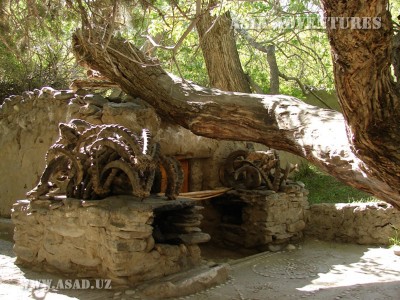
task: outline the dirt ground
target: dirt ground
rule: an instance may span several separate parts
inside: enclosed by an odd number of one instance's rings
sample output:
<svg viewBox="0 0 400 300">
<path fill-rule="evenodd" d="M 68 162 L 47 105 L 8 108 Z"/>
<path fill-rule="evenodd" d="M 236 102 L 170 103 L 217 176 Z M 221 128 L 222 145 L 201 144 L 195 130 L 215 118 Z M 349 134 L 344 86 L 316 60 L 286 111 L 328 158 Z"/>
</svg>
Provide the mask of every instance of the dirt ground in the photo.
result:
<svg viewBox="0 0 400 300">
<path fill-rule="evenodd" d="M 244 258 L 234 259 L 226 259 L 221 251 L 213 260 L 218 263 L 224 261 L 230 265 L 230 279 L 222 285 L 188 296 L 178 299 L 192 299 L 196 300 L 217 299 L 259 300 L 272 299 L 369 299 L 400 299 L 400 257 L 394 254 L 393 249 L 347 244 L 331 243 L 308 239 L 291 251 L 271 252 L 265 252 Z M 38 284 L 39 279 L 52 279 L 55 283 L 62 277 L 38 272 L 16 266 L 11 242 L 0 240 L 0 299 L 53 299 L 57 300 L 72 299 L 83 299 L 87 300 L 104 299 L 144 299 L 134 289 L 120 290 L 83 289 L 79 290 L 63 289 L 49 289 Z"/>
</svg>

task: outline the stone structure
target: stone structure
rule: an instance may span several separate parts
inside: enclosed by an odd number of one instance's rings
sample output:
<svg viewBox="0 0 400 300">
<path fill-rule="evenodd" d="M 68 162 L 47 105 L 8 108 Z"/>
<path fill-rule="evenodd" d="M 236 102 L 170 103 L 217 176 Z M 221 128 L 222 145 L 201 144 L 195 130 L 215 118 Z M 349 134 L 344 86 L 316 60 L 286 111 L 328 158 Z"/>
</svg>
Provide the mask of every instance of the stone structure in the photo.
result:
<svg viewBox="0 0 400 300">
<path fill-rule="evenodd" d="M 399 237 L 400 231 L 400 212 L 394 208 L 389 204 L 381 202 L 370 202 L 372 203 L 330 204 L 317 204 L 311 205 L 307 218 L 307 225 L 305 231 L 305 235 L 324 240 L 331 240 L 341 242 L 348 242 L 362 244 L 371 244 L 388 245 L 390 238 Z"/>
<path fill-rule="evenodd" d="M 218 171 L 221 163 L 232 151 L 239 149 L 246 149 L 246 142 L 219 141 L 194 135 L 186 129 L 166 123 L 159 118 L 152 107 L 140 100 L 123 94 L 117 89 L 101 94 L 85 90 L 68 90 L 58 91 L 48 87 L 7 98 L 0 107 L 0 145 L 2 156 L 0 164 L 0 216 L 9 218 L 11 208 L 16 199 L 23 199 L 26 193 L 36 185 L 45 166 L 45 155 L 50 146 L 57 140 L 59 123 L 67 123 L 73 119 L 82 119 L 95 125 L 108 124 L 117 124 L 125 127 L 133 132 L 139 132 L 145 127 L 152 133 L 154 141 L 159 143 L 165 155 L 174 156 L 187 160 L 190 166 L 189 191 L 205 190 L 220 186 Z M 256 150 L 265 150 L 266 147 L 255 144 Z"/>
<path fill-rule="evenodd" d="M 52 272 L 61 272 L 65 275 L 75 277 L 88 277 L 112 279 L 114 284 L 133 284 L 185 270 L 200 263 L 200 251 L 198 243 L 209 241 L 210 235 L 201 232 L 199 227 L 202 215 L 198 212 L 202 209 L 191 200 L 176 200 L 166 201 L 160 198 L 149 198 L 141 202 L 135 201 L 129 196 L 119 196 L 93 201 L 86 201 L 67 198 L 60 200 L 38 200 L 34 201 L 20 200 L 13 206 L 12 219 L 15 226 L 14 238 L 15 242 L 14 250 L 17 256 L 17 262 L 29 266 L 33 266 Z"/>
<path fill-rule="evenodd" d="M 11 217 L 15 225 L 14 248 L 19 263 L 71 276 L 111 278 L 115 284 L 133 284 L 185 270 L 200 263 L 201 259 L 198 244 L 209 241 L 210 235 L 200 229 L 202 215 L 196 201 L 186 199 L 174 200 L 179 192 L 183 176 L 178 176 L 174 185 L 169 175 L 176 167 L 175 160 L 191 160 L 184 176 L 190 191 L 200 191 L 220 186 L 220 167 L 231 152 L 240 149 L 262 150 L 249 156 L 237 166 L 237 156 L 232 161 L 235 179 L 259 179 L 254 191 L 242 190 L 234 191 L 212 202 L 221 218 L 218 222 L 209 227 L 216 240 L 249 248 L 259 248 L 273 244 L 281 244 L 301 237 L 304 226 L 304 211 L 307 207 L 306 190 L 299 184 L 287 184 L 287 173 L 281 173 L 280 162 L 276 152 L 268 152 L 264 146 L 235 142 L 217 141 L 196 136 L 185 129 L 161 122 L 152 108 L 137 99 L 114 92 L 110 95 L 92 94 L 84 90 L 57 91 L 47 87 L 5 99 L 0 111 L 0 128 L 4 129 L 6 139 L 17 135 L 17 149 L 5 147 L 5 153 L 12 158 L 0 160 L 0 170 L 6 170 L 11 175 L 0 183 L 0 191 L 6 187 L 18 186 L 2 195 L 13 201 L 23 197 L 15 192 L 26 192 L 40 182 L 28 195 L 31 200 L 21 200 L 14 204 Z M 149 195 L 159 163 L 167 174 L 166 189 L 175 190 L 166 194 L 170 200 Z M 130 183 L 130 188 L 121 193 L 113 193 L 126 187 L 125 181 Z M 1 199 L 3 216 L 8 201 Z M 222 172 L 227 176 L 232 176 L 230 166 Z M 23 167 L 15 173 L 10 165 Z M 268 186 L 272 174 L 278 179 Z M 152 133 L 151 145 L 148 142 L 148 132 Z M 130 196 L 109 196 L 113 194 L 130 194 Z M 114 179 L 120 189 L 115 189 Z M 56 141 L 58 129 L 61 135 Z"/>
<path fill-rule="evenodd" d="M 283 246 L 292 241 L 298 241 L 303 235 L 308 207 L 307 196 L 308 192 L 301 183 L 293 183 L 286 186 L 284 191 L 280 192 L 275 192 L 271 190 L 232 190 L 225 195 L 211 200 L 203 204 L 205 208 L 203 215 L 204 217 L 202 224 L 203 231 L 208 232 L 212 237 L 211 241 L 225 246 L 237 248 L 255 248 L 261 250 L 267 249 L 272 245 L 281 245 Z"/>
</svg>

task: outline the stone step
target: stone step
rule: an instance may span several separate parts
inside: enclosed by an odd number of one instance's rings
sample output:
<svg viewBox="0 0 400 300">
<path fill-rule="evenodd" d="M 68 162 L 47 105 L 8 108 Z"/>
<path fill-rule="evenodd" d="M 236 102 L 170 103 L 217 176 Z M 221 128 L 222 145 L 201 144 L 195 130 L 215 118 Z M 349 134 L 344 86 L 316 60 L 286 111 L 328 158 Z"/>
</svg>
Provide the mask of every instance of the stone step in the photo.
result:
<svg viewBox="0 0 400 300">
<path fill-rule="evenodd" d="M 204 290 L 223 283 L 228 280 L 228 270 L 229 266 L 225 264 L 210 267 L 208 266 L 201 266 L 187 271 L 167 276 L 161 279 L 148 282 L 139 286 L 132 292 L 140 299 L 162 299 L 182 297 L 197 293 Z"/>
</svg>

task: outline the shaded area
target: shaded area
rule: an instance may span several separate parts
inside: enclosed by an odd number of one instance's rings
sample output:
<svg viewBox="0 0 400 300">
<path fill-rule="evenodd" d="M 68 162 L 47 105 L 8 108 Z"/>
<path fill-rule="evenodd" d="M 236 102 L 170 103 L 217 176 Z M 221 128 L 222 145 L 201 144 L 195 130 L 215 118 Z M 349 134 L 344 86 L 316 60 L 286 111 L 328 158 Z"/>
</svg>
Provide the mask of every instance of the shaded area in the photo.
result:
<svg viewBox="0 0 400 300">
<path fill-rule="evenodd" d="M 231 269 L 230 273 L 231 279 L 226 283 L 216 287 L 188 297 L 190 299 L 298 299 L 303 298 L 322 299 L 396 299 L 400 293 L 400 257 L 395 255 L 391 249 L 356 245 L 325 242 L 314 240 L 307 240 L 301 245 L 297 245 L 297 250 L 278 252 L 265 252 L 240 259 L 230 260 Z M 28 280 L 35 280 L 43 278 L 51 278 L 58 279 L 63 277 L 18 268 L 14 263 L 15 259 L 12 254 L 12 243 L 0 240 L 0 263 L 2 271 L 0 279 L 0 297 L 14 295 L 21 299 L 34 299 L 32 291 L 22 285 Z M 139 299 L 135 289 L 125 290 L 102 291 L 96 290 L 68 290 L 50 291 L 45 299 L 70 299 L 74 297 L 81 299 Z"/>
</svg>

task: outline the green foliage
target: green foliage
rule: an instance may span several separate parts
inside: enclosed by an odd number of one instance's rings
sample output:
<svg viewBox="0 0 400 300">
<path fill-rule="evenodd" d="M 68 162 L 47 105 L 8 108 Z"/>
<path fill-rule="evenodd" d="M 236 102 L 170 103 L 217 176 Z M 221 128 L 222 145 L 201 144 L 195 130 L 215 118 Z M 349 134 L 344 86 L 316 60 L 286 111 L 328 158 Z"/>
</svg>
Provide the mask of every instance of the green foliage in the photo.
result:
<svg viewBox="0 0 400 300">
<path fill-rule="evenodd" d="M 394 230 L 395 233 L 394 236 L 389 238 L 389 241 L 390 245 L 395 246 L 400 246 L 400 238 L 399 229 L 393 226 L 392 226 Z"/>
<path fill-rule="evenodd" d="M 327 89 L 333 89 L 333 83 L 332 66 L 329 45 L 326 33 L 320 21 L 321 9 L 311 1 L 289 1 L 285 4 L 281 3 L 256 5 L 252 2 L 239 6 L 234 10 L 233 15 L 256 41 L 264 45 L 275 45 L 277 61 L 280 71 L 287 76 L 299 78 L 304 85 Z M 253 49 L 242 38 L 238 38 L 238 47 L 241 51 L 241 57 L 245 64 L 246 71 L 267 93 L 270 80 L 266 76 L 269 68 L 266 62 L 266 54 Z M 281 79 L 281 93 L 297 96 L 301 96 L 302 92 L 297 84 L 291 81 L 287 82 Z"/>
<path fill-rule="evenodd" d="M 229 10 L 232 17 L 241 24 L 256 41 L 265 45 L 275 45 L 278 65 L 281 72 L 288 76 L 301 79 L 303 84 L 319 88 L 333 89 L 332 69 L 329 46 L 325 31 L 320 27 L 314 28 L 312 22 L 319 20 L 320 8 L 312 1 L 290 1 L 285 5 L 274 2 L 256 1 L 225 1 L 222 7 L 218 1 L 214 1 L 216 4 L 210 12 L 213 15 L 218 16 Z M 160 1 L 147 2 L 145 11 L 141 5 L 134 5 L 129 2 L 125 2 L 125 10 L 129 15 L 125 23 L 126 27 L 120 29 L 122 35 L 140 47 L 144 47 L 149 44 L 148 37 L 152 37 L 159 45 L 150 55 L 157 56 L 165 69 L 202 85 L 207 85 L 208 79 L 196 29 L 192 30 L 185 38 L 183 42 L 175 51 L 171 50 L 185 33 L 195 16 L 195 7 L 196 1 L 178 1 L 172 2 Z M 237 35 L 237 45 L 244 70 L 262 89 L 266 94 L 269 90 L 269 68 L 266 58 L 266 54 L 255 49 L 244 39 Z M 281 92 L 299 97 L 304 97 L 299 87 L 293 81 L 287 82 L 281 79 Z M 206 11 L 207 0 L 203 2 L 202 13 Z"/>
<path fill-rule="evenodd" d="M 58 88 L 67 88 L 70 82 L 74 67 L 74 59 L 71 54 L 70 43 L 71 32 L 77 24 L 76 17 L 68 11 L 62 1 L 55 0 L 45 2 L 36 0 L 28 1 L 1 1 L 0 6 L 0 95 L 1 102 L 8 94 L 18 94 L 25 90 L 30 90 L 48 85 Z"/>
<path fill-rule="evenodd" d="M 309 202 L 313 204 L 318 203 L 343 203 L 366 202 L 373 202 L 378 201 L 377 199 L 368 194 L 348 186 L 340 182 L 333 177 L 321 171 L 314 166 L 307 163 L 305 163 L 300 166 L 299 172 L 296 173 L 294 179 L 301 181 L 305 184 L 310 193 L 308 197 Z"/>
<path fill-rule="evenodd" d="M 110 25 L 114 1 L 108 0 L 75 1 L 53 0 L 44 1 L 36 0 L 5 0 L 0 2 L 0 99 L 10 93 L 16 93 L 45 85 L 61 88 L 68 86 L 72 78 L 80 74 L 71 54 L 70 43 L 71 32 L 84 20 L 83 10 L 92 25 L 104 28 Z M 334 90 L 330 49 L 325 30 L 320 21 L 322 13 L 317 0 L 292 0 L 285 1 L 202 1 L 202 14 L 211 9 L 210 14 L 217 16 L 229 10 L 232 17 L 240 23 L 254 40 L 266 46 L 275 45 L 279 70 L 287 76 L 299 78 L 304 85 L 321 89 Z M 138 47 L 149 48 L 149 37 L 156 38 L 158 46 L 151 50 L 150 55 L 158 57 L 164 69 L 205 86 L 209 83 L 196 29 L 192 30 L 186 35 L 188 27 L 196 16 L 196 1 L 139 0 L 135 1 L 120 0 L 114 25 L 118 34 L 131 41 Z M 269 88 L 269 68 L 266 58 L 266 54 L 255 49 L 237 33 L 237 45 L 244 71 L 268 94 Z M 292 95 L 300 98 L 305 97 L 296 82 L 281 80 L 281 93 Z M 395 19 L 398 13 L 399 3 L 390 2 L 390 7 Z M 182 36 L 186 36 L 182 43 L 172 51 Z"/>
</svg>

